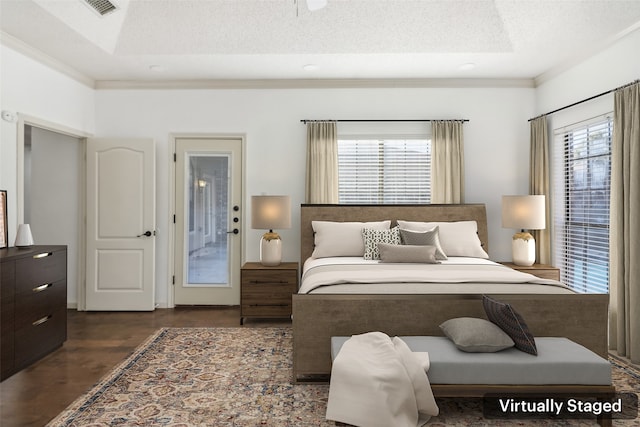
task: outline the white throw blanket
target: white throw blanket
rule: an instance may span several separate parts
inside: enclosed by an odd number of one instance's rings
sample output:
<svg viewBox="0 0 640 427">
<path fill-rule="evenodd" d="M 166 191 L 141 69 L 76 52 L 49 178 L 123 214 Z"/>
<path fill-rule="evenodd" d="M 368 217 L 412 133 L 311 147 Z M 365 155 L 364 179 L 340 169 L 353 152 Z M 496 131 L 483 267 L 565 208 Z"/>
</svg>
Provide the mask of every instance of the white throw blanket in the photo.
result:
<svg viewBox="0 0 640 427">
<path fill-rule="evenodd" d="M 403 340 L 397 337 L 392 339 L 382 332 L 372 332 L 360 335 L 354 335 L 344 343 L 333 363 L 326 417 L 327 419 L 357 426 L 379 427 L 414 427 L 424 425 L 431 417 L 439 413 L 426 372 L 429 366 L 428 353 L 413 353 Z"/>
</svg>

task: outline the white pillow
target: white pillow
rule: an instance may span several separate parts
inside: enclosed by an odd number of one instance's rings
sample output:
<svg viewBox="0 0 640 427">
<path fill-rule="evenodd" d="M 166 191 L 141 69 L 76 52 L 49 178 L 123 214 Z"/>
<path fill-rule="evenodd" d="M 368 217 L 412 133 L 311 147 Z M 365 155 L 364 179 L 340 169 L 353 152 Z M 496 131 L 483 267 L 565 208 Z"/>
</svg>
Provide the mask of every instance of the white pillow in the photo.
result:
<svg viewBox="0 0 640 427">
<path fill-rule="evenodd" d="M 315 246 L 312 257 L 317 258 L 347 256 L 364 256 L 364 242 L 362 232 L 364 228 L 379 230 L 387 230 L 390 228 L 391 220 L 375 222 L 342 222 L 320 221 L 312 221 L 312 225 L 314 232 L 314 242 Z"/>
<path fill-rule="evenodd" d="M 447 256 L 452 256 L 471 257 L 488 259 L 489 257 L 482 247 L 477 232 L 477 221 L 439 222 L 417 222 L 398 220 L 398 224 L 400 228 L 405 230 L 422 232 L 431 230 L 437 226 L 439 227 L 439 237 L 442 249 Z"/>
</svg>

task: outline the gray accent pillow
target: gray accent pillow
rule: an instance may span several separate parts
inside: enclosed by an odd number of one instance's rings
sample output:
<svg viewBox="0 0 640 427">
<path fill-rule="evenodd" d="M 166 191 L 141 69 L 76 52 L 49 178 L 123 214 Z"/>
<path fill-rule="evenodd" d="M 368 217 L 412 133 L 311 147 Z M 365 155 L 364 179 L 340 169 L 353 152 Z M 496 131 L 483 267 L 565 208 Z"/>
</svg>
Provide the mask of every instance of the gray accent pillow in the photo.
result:
<svg viewBox="0 0 640 427">
<path fill-rule="evenodd" d="M 364 259 L 369 260 L 375 260 L 380 259 L 378 248 L 378 243 L 384 243 L 398 245 L 400 244 L 400 240 L 399 227 L 395 227 L 388 230 L 371 229 L 367 228 L 362 229 L 362 234 L 364 242 Z"/>
<path fill-rule="evenodd" d="M 395 244 L 378 243 L 378 249 L 381 262 L 394 263 L 439 263 L 435 257 L 436 248 L 433 246 L 399 245 Z"/>
<path fill-rule="evenodd" d="M 436 260 L 448 260 L 447 256 L 442 249 L 439 238 L 439 228 L 437 225 L 435 228 L 429 231 L 419 232 L 400 229 L 400 234 L 403 245 L 411 245 L 434 246 L 436 249 Z"/>
<path fill-rule="evenodd" d="M 440 327 L 443 332 L 456 346 L 459 349 L 466 352 L 497 352 L 514 346 L 514 342 L 500 327 L 489 321 L 478 318 L 461 317 L 448 320 L 441 324 Z"/>
</svg>

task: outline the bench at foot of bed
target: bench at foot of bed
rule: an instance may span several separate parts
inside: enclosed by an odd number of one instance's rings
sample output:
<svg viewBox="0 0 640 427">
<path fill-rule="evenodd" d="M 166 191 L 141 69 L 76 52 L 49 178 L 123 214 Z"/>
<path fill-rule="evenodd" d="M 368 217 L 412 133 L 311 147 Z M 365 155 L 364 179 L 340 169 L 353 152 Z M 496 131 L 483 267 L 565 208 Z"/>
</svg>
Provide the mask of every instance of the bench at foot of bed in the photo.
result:
<svg viewBox="0 0 640 427">
<path fill-rule="evenodd" d="M 447 337 L 425 336 L 401 337 L 412 351 L 429 353 L 430 366 L 427 373 L 435 397 L 484 397 L 488 395 L 501 396 L 532 396 L 597 398 L 604 401 L 613 397 L 615 390 L 611 380 L 611 366 L 609 362 L 586 348 L 566 338 L 556 337 L 536 337 L 537 357 L 513 348 L 493 353 L 469 353 L 459 350 Z M 334 360 L 344 342 L 350 337 L 331 337 L 331 353 Z M 611 418 L 605 416 L 597 417 L 598 423 L 603 426 L 611 426 Z"/>
</svg>

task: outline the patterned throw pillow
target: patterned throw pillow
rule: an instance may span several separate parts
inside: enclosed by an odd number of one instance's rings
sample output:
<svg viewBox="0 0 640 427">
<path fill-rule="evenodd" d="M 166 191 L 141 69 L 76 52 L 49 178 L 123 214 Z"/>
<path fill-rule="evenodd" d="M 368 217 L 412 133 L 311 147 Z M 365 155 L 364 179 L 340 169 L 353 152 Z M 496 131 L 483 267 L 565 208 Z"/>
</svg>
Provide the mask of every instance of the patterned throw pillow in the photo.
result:
<svg viewBox="0 0 640 427">
<path fill-rule="evenodd" d="M 533 336 L 521 315 L 508 304 L 497 301 L 483 294 L 483 306 L 489 320 L 498 326 L 508 335 L 513 339 L 516 348 L 522 351 L 533 355 L 537 355 L 537 350 L 535 340 Z"/>
<path fill-rule="evenodd" d="M 403 229 L 400 229 L 401 240 L 403 245 L 422 245 L 435 246 L 436 250 L 436 260 L 448 260 L 447 256 L 442 249 L 439 237 L 439 228 L 437 225 L 435 228 L 429 231 L 423 232 L 411 231 Z"/>
<path fill-rule="evenodd" d="M 369 260 L 373 260 L 380 259 L 378 243 L 383 243 L 399 245 L 400 241 L 399 227 L 395 227 L 388 230 L 374 230 L 376 229 L 363 228 L 362 232 L 364 243 L 364 259 Z"/>
</svg>

